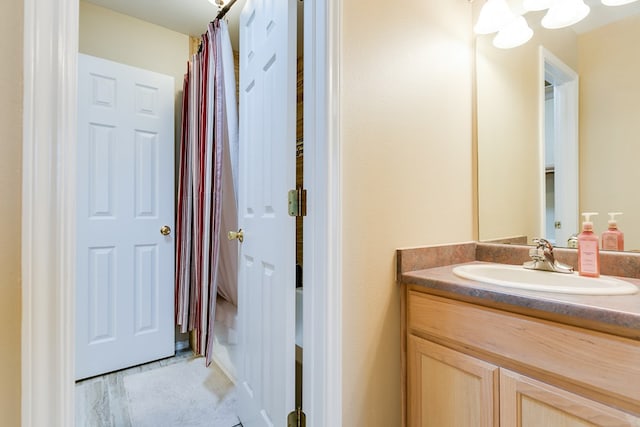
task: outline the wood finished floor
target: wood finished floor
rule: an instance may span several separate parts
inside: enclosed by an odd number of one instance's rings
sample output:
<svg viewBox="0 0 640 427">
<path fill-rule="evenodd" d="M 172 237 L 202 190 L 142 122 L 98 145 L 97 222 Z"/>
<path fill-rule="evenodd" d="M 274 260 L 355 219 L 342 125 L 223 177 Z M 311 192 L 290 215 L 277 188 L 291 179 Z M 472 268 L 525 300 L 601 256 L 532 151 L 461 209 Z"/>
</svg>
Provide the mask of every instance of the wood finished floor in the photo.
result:
<svg viewBox="0 0 640 427">
<path fill-rule="evenodd" d="M 129 375 L 191 360 L 195 357 L 190 349 L 177 351 L 175 356 L 146 364 L 76 382 L 76 427 L 136 427 L 131 421 L 129 414 L 128 402 L 123 382 L 123 378 Z M 211 426 L 212 427 L 242 427 L 241 423 L 232 421 L 229 425 Z"/>
</svg>

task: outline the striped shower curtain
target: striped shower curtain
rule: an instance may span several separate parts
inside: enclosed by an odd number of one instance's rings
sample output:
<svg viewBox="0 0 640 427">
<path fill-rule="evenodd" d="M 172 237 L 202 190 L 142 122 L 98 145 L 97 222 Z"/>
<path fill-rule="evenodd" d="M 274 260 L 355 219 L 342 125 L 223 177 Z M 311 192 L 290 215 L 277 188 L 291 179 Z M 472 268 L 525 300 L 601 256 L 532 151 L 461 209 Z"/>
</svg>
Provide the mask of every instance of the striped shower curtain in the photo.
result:
<svg viewBox="0 0 640 427">
<path fill-rule="evenodd" d="M 195 353 L 205 356 L 207 365 L 211 363 L 216 302 L 218 295 L 237 307 L 237 241 L 227 241 L 225 231 L 237 229 L 237 203 L 236 198 L 237 182 L 238 125 L 233 55 L 226 22 L 217 19 L 208 25 L 207 31 L 202 37 L 199 52 L 193 55 L 187 66 L 183 88 L 176 240 L 176 322 L 182 332 L 192 331 L 192 346 Z"/>
</svg>

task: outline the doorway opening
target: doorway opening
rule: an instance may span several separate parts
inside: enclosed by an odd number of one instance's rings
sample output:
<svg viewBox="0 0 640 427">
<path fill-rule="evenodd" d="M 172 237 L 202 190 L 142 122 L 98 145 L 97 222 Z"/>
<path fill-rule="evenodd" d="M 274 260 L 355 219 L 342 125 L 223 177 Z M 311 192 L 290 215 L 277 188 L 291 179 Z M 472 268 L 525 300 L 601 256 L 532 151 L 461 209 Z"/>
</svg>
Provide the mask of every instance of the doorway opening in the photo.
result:
<svg viewBox="0 0 640 427">
<path fill-rule="evenodd" d="M 73 425 L 74 378 L 74 362 L 75 214 L 76 68 L 78 44 L 78 0 L 61 0 L 54 4 L 45 0 L 25 0 L 24 27 L 24 95 L 22 243 L 23 250 L 22 337 L 22 412 L 24 425 Z M 341 169 L 339 120 L 340 68 L 340 3 L 323 1 L 305 3 L 305 44 L 307 48 L 305 86 L 309 87 L 305 102 L 307 153 L 313 152 L 314 162 L 305 164 L 305 180 L 308 186 L 318 190 L 309 193 L 310 205 L 315 207 L 314 215 L 308 217 L 305 232 L 305 317 L 309 318 L 304 327 L 306 331 L 305 399 L 312 423 L 320 425 L 340 425 L 342 414 L 342 374 L 341 367 L 342 317 L 341 292 L 342 238 L 341 217 L 335 213 L 341 201 L 340 173 Z M 65 70 L 59 73 L 37 73 L 42 69 Z M 51 354 L 57 357 L 35 357 L 39 354 Z"/>
<path fill-rule="evenodd" d="M 148 157 L 156 160 L 169 152 L 173 154 L 175 142 L 180 140 L 180 107 L 181 103 L 182 75 L 186 69 L 185 64 L 189 58 L 187 34 L 174 34 L 169 30 L 132 16 L 87 2 L 80 2 L 80 15 L 79 50 L 83 53 L 88 53 L 118 61 L 126 67 L 136 66 L 157 74 L 168 74 L 173 76 L 176 84 L 168 89 L 170 93 L 168 102 L 170 106 L 176 105 L 175 126 L 176 132 L 164 131 L 157 134 L 171 134 L 168 147 L 164 145 L 153 148 L 151 133 L 146 132 L 147 140 L 142 140 L 141 149 L 152 147 L 148 150 Z M 133 408 L 131 415 L 134 419 L 140 407 L 149 403 L 134 399 L 135 405 L 128 398 L 132 389 L 128 383 L 134 384 L 137 377 L 158 372 L 174 371 L 198 364 L 203 368 L 199 371 L 191 369 L 182 378 L 191 378 L 194 384 L 201 383 L 215 383 L 226 375 L 233 378 L 228 369 L 204 369 L 204 359 L 200 358 L 194 363 L 185 359 L 185 351 L 179 351 L 189 348 L 188 336 L 181 335 L 176 333 L 175 342 L 164 343 L 163 354 L 136 360 L 128 360 L 116 367 L 109 367 L 102 371 L 90 374 L 92 378 L 78 383 L 75 388 L 76 408 L 75 412 L 78 425 L 126 425 L 127 408 Z M 161 183 L 153 178 L 147 179 L 147 183 L 157 191 L 172 194 L 174 188 L 172 164 L 150 165 L 127 158 L 124 162 L 134 163 L 139 172 L 159 171 L 165 181 Z M 160 319 L 171 336 L 169 340 L 174 340 L 174 319 L 173 311 L 174 301 L 172 300 L 160 310 L 149 309 L 145 312 L 150 319 Z M 175 233 L 170 230 L 165 237 L 159 235 L 158 231 L 164 235 L 159 226 L 151 231 L 165 243 L 174 239 Z M 160 97 L 153 89 L 152 85 L 138 85 L 149 95 L 149 99 L 157 101 Z M 142 192 L 151 206 L 157 205 L 159 198 L 153 196 L 151 190 Z M 168 259 L 154 259 L 162 268 L 173 265 L 173 255 Z M 83 415 L 93 420 L 100 420 L 106 423 L 82 424 Z M 113 175 L 124 175 L 123 167 L 111 166 Z M 162 283 L 163 287 L 173 290 L 173 277 L 168 277 L 168 282 Z M 152 298 L 158 289 L 151 286 L 149 294 L 141 295 L 145 298 Z M 153 51 L 163 50 L 163 56 L 145 55 L 146 51 Z M 162 115 L 160 121 L 166 124 L 173 121 L 174 117 Z M 178 385 L 169 384 L 162 389 L 172 389 L 179 396 Z M 107 92 L 95 85 L 88 90 L 97 91 L 99 96 Z M 112 230 L 111 236 L 124 236 L 125 230 Z M 79 316 L 75 321 L 76 328 L 82 328 L 85 324 Z M 227 368 L 234 367 L 227 358 L 219 363 Z M 172 205 L 170 214 L 165 216 L 169 219 L 169 223 L 174 230 Z M 150 327 L 145 330 L 137 331 L 139 336 L 149 336 Z M 222 427 L 230 427 L 238 423 L 228 420 Z M 93 74 L 108 76 L 103 68 Z M 222 355 L 233 350 L 230 346 L 225 346 Z M 101 174 L 105 168 L 94 168 L 95 174 Z M 179 357 L 163 358 L 170 354 L 174 355 L 174 347 Z M 165 269 L 160 276 L 172 276 L 174 272 L 168 273 Z M 172 412 L 178 412 L 175 407 L 163 405 Z M 215 395 L 206 396 L 210 405 Z M 116 83 L 111 86 L 121 85 L 120 81 L 105 79 Z M 203 32 L 206 28 L 208 17 L 202 24 Z M 154 116 L 153 111 L 143 111 L 148 116 Z M 218 328 L 213 333 L 220 334 L 226 333 Z M 150 255 L 148 261 L 153 265 L 154 257 Z M 78 141 L 86 138 L 79 132 Z M 134 102 L 144 102 L 146 98 L 142 97 Z M 131 347 L 120 353 L 131 353 Z M 148 391 L 152 391 L 153 384 L 149 382 Z M 155 216 L 148 208 L 147 216 Z M 84 262 L 76 258 L 79 267 Z M 121 202 L 120 210 L 127 210 Z M 85 237 L 82 232 L 78 231 L 79 237 Z M 79 217 L 76 226 L 82 225 Z M 203 395 L 212 391 L 205 389 Z M 126 399 L 121 397 L 126 390 Z M 83 413 L 83 408 L 92 412 Z M 123 47 L 123 40 L 129 43 Z M 223 327 L 223 322 L 215 322 Z M 97 274 L 103 278 L 108 275 Z M 83 91 L 78 92 L 83 97 Z M 155 392 L 147 395 L 154 396 Z M 82 202 L 78 196 L 78 203 Z M 104 420 L 111 420 L 114 424 Z"/>
<path fill-rule="evenodd" d="M 540 229 L 545 237 L 555 245 L 566 246 L 570 237 L 579 232 L 578 191 L 578 161 L 578 74 L 548 50 L 540 47 L 540 67 L 543 78 L 540 87 L 540 134 L 541 208 L 541 222 Z"/>
<path fill-rule="evenodd" d="M 295 262 L 296 276 L 296 365 L 295 369 L 296 385 L 296 407 L 302 407 L 302 300 L 303 232 L 303 217 L 298 217 L 290 219 L 296 222 L 296 258 Z M 295 157 L 296 161 L 296 177 L 295 188 L 303 188 L 303 165 L 304 161 L 303 150 L 303 75 L 302 36 L 298 42 L 297 75 L 297 108 Z M 218 353 L 219 357 L 216 361 L 222 365 L 223 369 L 231 378 L 235 379 L 235 372 L 237 356 L 232 353 L 236 350 L 233 346 L 224 345 L 228 343 L 219 342 L 222 351 Z M 298 13 L 300 17 L 298 21 L 298 33 L 303 35 L 302 3 L 298 1 Z M 176 349 L 188 348 L 184 336 L 176 335 Z M 191 39 L 190 48 L 193 54 L 197 46 Z M 244 1 L 239 1 L 234 8 L 242 8 Z M 82 22 L 84 14 L 80 13 L 81 28 L 86 25 Z M 179 127 L 176 127 L 176 134 L 179 141 Z M 236 69 L 238 72 L 238 55 L 236 55 Z M 236 73 L 236 81 L 239 82 L 239 75 Z M 81 38 L 81 46 L 86 46 Z M 103 40 L 109 40 L 109 37 L 102 37 Z M 179 100 L 176 100 L 176 105 L 180 104 Z M 238 40 L 237 33 L 235 39 Z"/>
</svg>

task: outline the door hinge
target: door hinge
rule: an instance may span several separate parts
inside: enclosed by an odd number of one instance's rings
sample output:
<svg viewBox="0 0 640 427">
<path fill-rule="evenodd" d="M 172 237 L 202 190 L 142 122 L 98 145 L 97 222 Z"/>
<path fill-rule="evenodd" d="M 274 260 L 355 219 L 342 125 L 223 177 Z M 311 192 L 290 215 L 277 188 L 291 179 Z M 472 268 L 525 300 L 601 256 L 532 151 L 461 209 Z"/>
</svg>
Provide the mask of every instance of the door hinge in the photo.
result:
<svg viewBox="0 0 640 427">
<path fill-rule="evenodd" d="M 293 411 L 288 415 L 287 422 L 287 427 L 306 427 L 306 415 L 299 406 L 295 411 Z"/>
<path fill-rule="evenodd" d="M 306 196 L 307 190 L 300 188 L 288 191 L 288 207 L 289 215 L 295 217 L 301 217 L 306 216 L 307 212 L 306 205 Z"/>
</svg>

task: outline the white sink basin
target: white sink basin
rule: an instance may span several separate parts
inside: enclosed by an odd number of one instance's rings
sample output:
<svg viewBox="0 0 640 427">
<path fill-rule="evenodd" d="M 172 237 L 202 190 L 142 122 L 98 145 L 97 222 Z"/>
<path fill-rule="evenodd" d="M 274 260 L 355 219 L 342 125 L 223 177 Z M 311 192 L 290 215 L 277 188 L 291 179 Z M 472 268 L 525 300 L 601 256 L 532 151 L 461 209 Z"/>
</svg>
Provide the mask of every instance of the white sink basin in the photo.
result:
<svg viewBox="0 0 640 427">
<path fill-rule="evenodd" d="M 538 291 L 572 294 L 591 295 L 618 295 L 633 294 L 639 291 L 638 287 L 628 282 L 607 276 L 601 276 L 597 278 L 592 278 L 580 276 L 576 273 L 570 274 L 531 270 L 518 266 L 499 264 L 470 264 L 455 267 L 452 272 L 460 277 L 477 281 L 506 287 Z"/>
</svg>

